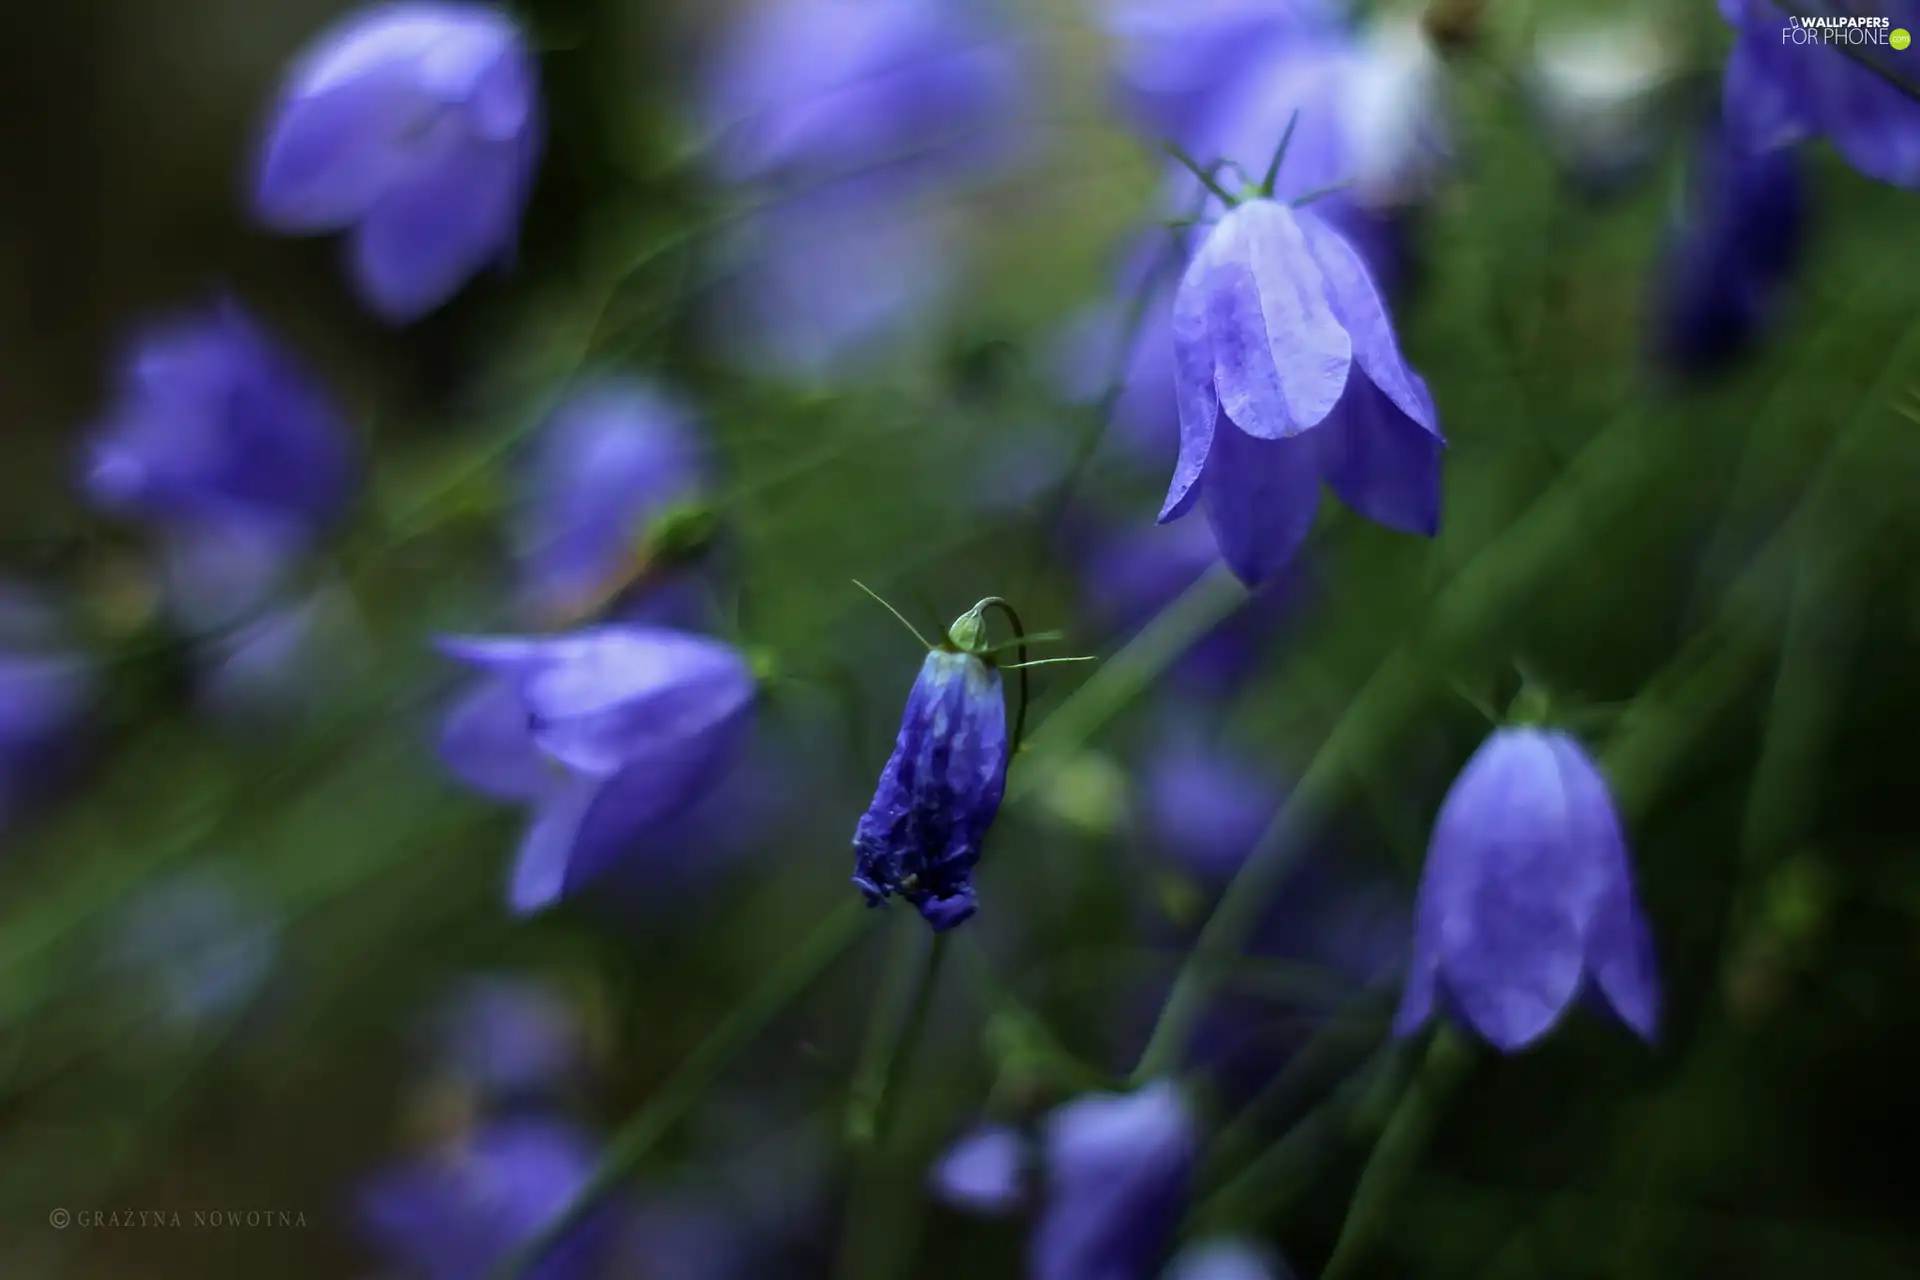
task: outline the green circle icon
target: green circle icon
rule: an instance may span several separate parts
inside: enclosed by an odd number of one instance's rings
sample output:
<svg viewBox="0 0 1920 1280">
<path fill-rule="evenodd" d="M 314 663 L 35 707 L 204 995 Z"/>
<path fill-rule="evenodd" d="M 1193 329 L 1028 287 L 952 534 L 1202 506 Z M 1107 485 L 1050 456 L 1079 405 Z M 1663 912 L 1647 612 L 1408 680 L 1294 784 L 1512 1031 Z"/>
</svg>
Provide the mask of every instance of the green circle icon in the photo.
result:
<svg viewBox="0 0 1920 1280">
<path fill-rule="evenodd" d="M 1895 29 L 1890 33 L 1889 42 L 1895 50 L 1904 50 L 1910 45 L 1910 36 L 1906 28 Z"/>
</svg>

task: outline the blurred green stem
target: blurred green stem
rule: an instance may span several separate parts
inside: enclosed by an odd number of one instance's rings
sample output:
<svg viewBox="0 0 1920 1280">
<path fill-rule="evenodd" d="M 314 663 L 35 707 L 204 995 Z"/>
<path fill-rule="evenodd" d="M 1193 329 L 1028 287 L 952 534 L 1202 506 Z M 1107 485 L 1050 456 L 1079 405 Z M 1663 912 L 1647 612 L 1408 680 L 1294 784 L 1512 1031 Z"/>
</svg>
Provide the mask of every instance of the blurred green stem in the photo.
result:
<svg viewBox="0 0 1920 1280">
<path fill-rule="evenodd" d="M 1246 601 L 1246 589 L 1219 563 L 1164 610 L 1112 658 L 1100 665 L 1035 731 L 1021 757 L 1027 764 L 1008 779 L 1007 798 L 1015 801 L 1046 782 L 1071 752 L 1133 701 L 1198 641 Z"/>
<path fill-rule="evenodd" d="M 672 1127 L 689 1110 L 730 1062 L 867 930 L 873 918 L 862 902 L 850 901 L 830 913 L 802 944 L 768 969 L 762 983 L 747 994 L 722 1023 L 676 1069 L 612 1138 L 592 1175 L 568 1206 L 498 1267 L 494 1274 L 502 1280 L 524 1276 L 640 1164 Z"/>
<path fill-rule="evenodd" d="M 838 1275 L 849 1278 L 870 1277 L 879 1280 L 902 1274 L 912 1254 L 918 1216 L 912 1204 L 917 1201 L 918 1184 L 905 1164 L 906 1152 L 887 1141 L 907 1077 L 926 1029 L 950 935 L 935 934 L 924 965 L 910 986 L 910 1003 L 899 1020 L 896 1009 L 887 1010 L 887 1025 L 898 1027 L 897 1034 L 877 1037 L 883 1048 L 870 1047 L 872 1083 L 865 1097 L 857 1097 L 849 1134 L 854 1144 L 854 1161 L 843 1229 Z M 915 917 L 904 920 L 918 933 L 921 922 Z"/>
<path fill-rule="evenodd" d="M 1320 1273 L 1321 1280 L 1347 1280 L 1365 1261 L 1388 1228 L 1389 1211 L 1419 1163 L 1439 1115 L 1448 1098 L 1470 1070 L 1474 1057 L 1469 1045 L 1444 1026 L 1434 1036 L 1418 1075 L 1395 1109 L 1359 1178 L 1345 1221 L 1333 1251 Z"/>
</svg>

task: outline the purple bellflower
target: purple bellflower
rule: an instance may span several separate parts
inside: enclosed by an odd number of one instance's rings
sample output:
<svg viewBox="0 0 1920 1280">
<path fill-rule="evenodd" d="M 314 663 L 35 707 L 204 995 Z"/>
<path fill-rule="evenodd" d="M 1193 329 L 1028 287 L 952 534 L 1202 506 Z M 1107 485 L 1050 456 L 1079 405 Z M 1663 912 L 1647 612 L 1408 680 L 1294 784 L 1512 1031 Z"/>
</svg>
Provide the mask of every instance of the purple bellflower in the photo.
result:
<svg viewBox="0 0 1920 1280">
<path fill-rule="evenodd" d="M 1751 152 L 1717 131 L 1707 137 L 1689 209 L 1667 256 L 1669 265 L 1662 275 L 1661 326 L 1664 356 L 1683 373 L 1714 369 L 1747 349 L 1766 322 L 1777 293 L 1797 263 L 1805 236 L 1807 213 L 1801 159 L 1789 148 Z"/>
<path fill-rule="evenodd" d="M 635 576 L 670 518 L 695 506 L 706 483 L 704 454 L 689 410 L 647 384 L 625 379 L 606 379 L 575 392 L 550 416 L 534 448 L 517 536 L 523 593 L 534 617 L 571 621 L 593 614 Z"/>
<path fill-rule="evenodd" d="M 1252 199 L 1233 208 L 1208 235 L 1181 281 L 1174 308 L 1173 332 L 1182 447 L 1160 520 L 1183 517 L 1202 498 L 1222 556 L 1238 577 L 1253 587 L 1272 580 L 1292 559 L 1313 523 L 1322 479 L 1356 512 L 1390 528 L 1431 535 L 1439 529 L 1442 438 L 1428 387 L 1402 358 L 1387 311 L 1363 260 L 1347 240 L 1309 209 L 1296 210 L 1270 199 Z"/>
<path fill-rule="evenodd" d="M 537 67 L 521 33 L 504 10 L 488 5 L 422 0 L 403 0 L 357 12 L 321 35 L 292 66 L 267 129 L 253 180 L 253 207 L 258 220 L 274 230 L 297 235 L 351 230 L 349 260 L 352 277 L 366 305 L 391 322 L 410 322 L 439 307 L 484 267 L 511 258 L 544 141 Z"/>
<path fill-rule="evenodd" d="M 135 343 L 123 365 L 118 395 L 106 420 L 89 439 L 82 482 L 90 499 L 104 511 L 127 518 L 177 528 L 240 523 L 267 526 L 294 536 L 313 534 L 337 516 L 352 493 L 357 471 L 355 451 L 338 408 L 304 367 L 235 304 L 227 301 L 202 314 L 179 316 L 151 329 Z"/>
<path fill-rule="evenodd" d="M 950 627 L 947 645 L 929 651 L 910 691 L 892 755 L 884 766 L 873 800 L 857 824 L 854 842 L 856 865 L 853 881 L 874 907 L 897 893 L 916 908 L 937 933 L 951 929 L 975 914 L 977 902 L 971 875 L 1003 796 L 1010 744 L 1000 670 L 978 648 L 983 629 L 980 605 Z"/>
<path fill-rule="evenodd" d="M 594 1150 L 586 1138 L 556 1121 L 517 1119 L 496 1122 L 466 1135 L 451 1150 L 436 1150 L 413 1162 L 384 1171 L 368 1181 L 358 1197 L 358 1215 L 368 1240 L 385 1256 L 426 1280 L 479 1280 L 565 1210 L 586 1183 L 594 1166 Z M 590 1280 L 599 1273 L 612 1242 L 614 1221 L 603 1211 L 574 1229 L 526 1275 L 543 1280 Z"/>
<path fill-rule="evenodd" d="M 1443 996 L 1480 1035 L 1505 1053 L 1530 1046 L 1554 1026 L 1588 980 L 1630 1029 L 1651 1041 L 1659 1018 L 1659 988 L 1650 935 L 1638 905 L 1624 834 L 1605 780 L 1583 748 L 1564 732 L 1508 726 L 1491 734 L 1453 783 L 1436 820 L 1416 905 L 1414 953 L 1395 1025 L 1396 1034 L 1409 1035 L 1424 1023 Z"/>
<path fill-rule="evenodd" d="M 1723 79 L 1723 113 L 1738 145 L 1750 150 L 1767 150 L 1825 136 L 1850 166 L 1870 178 L 1903 188 L 1920 188 L 1920 87 L 1890 45 L 1839 41 L 1858 32 L 1805 25 L 1768 0 L 1720 0 L 1720 12 L 1737 34 Z M 1839 6 L 1856 14 L 1871 12 L 1897 29 L 1920 28 L 1920 0 L 1882 0 L 1869 8 Z M 1810 19 L 1844 24 L 1852 20 L 1843 13 Z"/>
<path fill-rule="evenodd" d="M 935 1164 L 929 1175 L 933 1194 L 945 1204 L 977 1215 L 996 1216 L 1015 1212 L 1025 1200 L 1026 1143 L 1019 1131 L 1007 1125 L 983 1125 L 962 1136 Z"/>
<path fill-rule="evenodd" d="M 744 747 L 752 725 L 757 681 L 747 659 L 722 641 L 660 628 L 608 624 L 546 638 L 454 638 L 441 641 L 440 650 L 492 677 L 456 705 L 443 729 L 440 755 L 455 777 L 483 794 L 532 806 L 533 819 L 519 850 L 509 890 L 510 905 L 523 914 L 545 908 L 607 869 L 644 833 L 678 816 L 717 785 Z"/>
<path fill-rule="evenodd" d="M 1044 1123 L 1046 1203 L 1031 1243 L 1029 1274 L 1036 1280 L 1145 1280 L 1157 1274 L 1183 1211 L 1199 1143 L 1187 1104 L 1172 1084 L 1162 1080 L 1128 1095 L 1088 1095 L 1054 1110 Z"/>
</svg>

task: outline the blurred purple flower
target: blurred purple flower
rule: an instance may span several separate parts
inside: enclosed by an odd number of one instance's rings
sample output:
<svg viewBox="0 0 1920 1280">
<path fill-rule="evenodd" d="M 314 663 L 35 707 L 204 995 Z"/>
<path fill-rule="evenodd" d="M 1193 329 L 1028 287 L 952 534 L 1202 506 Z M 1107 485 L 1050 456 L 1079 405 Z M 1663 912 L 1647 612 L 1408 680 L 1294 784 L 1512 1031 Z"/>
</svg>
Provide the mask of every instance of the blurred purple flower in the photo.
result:
<svg viewBox="0 0 1920 1280">
<path fill-rule="evenodd" d="M 355 450 L 338 408 L 305 367 L 235 304 L 227 301 L 203 313 L 177 316 L 141 335 L 123 363 L 117 397 L 103 424 L 89 437 L 82 483 L 91 501 L 111 514 L 172 528 L 241 524 L 266 526 L 293 540 L 309 537 L 341 513 L 357 480 Z"/>
<path fill-rule="evenodd" d="M 426 1280 L 479 1280 L 565 1210 L 586 1183 L 594 1165 L 595 1151 L 585 1136 L 555 1121 L 517 1119 L 495 1122 L 465 1137 L 456 1149 L 434 1152 L 371 1178 L 358 1197 L 358 1215 L 368 1239 L 385 1256 Z M 610 1247 L 614 1220 L 603 1210 L 574 1229 L 527 1275 L 542 1280 L 588 1280 L 597 1275 Z"/>
<path fill-rule="evenodd" d="M 1182 449 L 1160 520 L 1176 520 L 1206 495 L 1208 519 L 1228 566 L 1250 586 L 1269 582 L 1290 562 L 1313 524 L 1323 477 L 1357 513 L 1390 528 L 1431 535 L 1439 529 L 1441 438 L 1431 395 L 1399 351 L 1390 318 L 1362 259 L 1347 241 L 1310 211 L 1256 199 L 1234 208 L 1210 233 L 1182 280 L 1172 316 Z"/>
<path fill-rule="evenodd" d="M 59 781 L 72 762 L 96 691 L 96 670 L 87 658 L 62 646 L 51 613 L 29 594 L 0 583 L 0 831 Z"/>
<path fill-rule="evenodd" d="M 1194 726 L 1159 735 L 1143 771 L 1144 812 L 1157 847 L 1212 887 L 1222 886 L 1231 878 L 1266 831 L 1286 797 L 1286 788 L 1273 775 L 1254 767 L 1250 759 Z"/>
<path fill-rule="evenodd" d="M 531 805 L 534 817 L 519 850 L 509 892 L 510 906 L 523 913 L 545 908 L 604 871 L 650 829 L 672 820 L 711 791 L 735 762 L 750 733 L 756 689 L 754 673 L 740 653 L 717 640 L 658 628 L 610 624 L 550 638 L 450 638 L 439 642 L 442 651 L 492 677 L 465 697 L 449 716 L 441 738 L 442 760 L 462 782 L 485 795 Z"/>
<path fill-rule="evenodd" d="M 1214 534 L 1206 525 L 1191 522 L 1106 529 L 1089 527 L 1078 532 L 1081 587 L 1090 611 L 1103 631 L 1116 637 L 1131 637 L 1215 566 L 1221 555 Z M 1193 645 L 1171 671 L 1174 679 L 1185 688 L 1212 696 L 1227 694 L 1271 655 L 1277 633 L 1299 599 L 1303 576 L 1297 563 L 1255 593 L 1228 618 Z"/>
<path fill-rule="evenodd" d="M 1661 278 L 1663 355 L 1683 373 L 1714 369 L 1747 349 L 1768 318 L 1775 297 L 1798 261 L 1807 226 L 1806 195 L 1800 158 L 1790 149 L 1749 152 L 1716 129 L 1705 138 L 1688 211 L 1667 254 Z"/>
<path fill-rule="evenodd" d="M 1000 1215 L 1015 1211 L 1025 1199 L 1026 1146 L 1022 1134 L 1008 1125 L 984 1125 L 963 1135 L 935 1164 L 929 1175 L 934 1196 L 952 1207 L 983 1215 Z"/>
<path fill-rule="evenodd" d="M 954 277 L 954 242 L 937 209 L 848 184 L 785 202 L 740 221 L 723 251 L 732 276 L 718 294 L 709 323 L 714 340 L 742 367 L 766 367 L 798 379 L 823 380 L 912 333 L 947 293 Z"/>
<path fill-rule="evenodd" d="M 253 180 L 253 210 L 261 222 L 277 231 L 302 235 L 351 229 L 350 271 L 365 303 L 389 321 L 410 322 L 437 308 L 487 265 L 511 258 L 544 139 L 536 62 L 507 12 L 490 5 L 404 0 L 359 11 L 321 34 L 291 67 L 263 140 Z"/>
<path fill-rule="evenodd" d="M 1114 46 L 1115 72 L 1121 97 L 1135 119 L 1154 134 L 1184 142 L 1220 102 L 1251 81 L 1271 74 L 1275 60 L 1303 41 L 1326 39 L 1340 31 L 1340 9 L 1326 0 L 1102 0 L 1097 18 Z"/>
<path fill-rule="evenodd" d="M 937 933 L 952 928 L 974 915 L 976 900 L 971 875 L 1003 796 L 1009 746 L 1004 694 L 999 670 L 970 653 L 938 649 L 929 652 L 909 693 L 894 751 L 883 769 L 876 792 L 855 833 L 856 868 L 853 882 L 875 906 L 896 893 L 914 905 Z"/>
<path fill-rule="evenodd" d="M 1426 1021 L 1442 994 L 1483 1037 L 1506 1053 L 1526 1047 L 1550 1031 L 1588 980 L 1632 1029 L 1649 1041 L 1656 1031 L 1660 994 L 1650 934 L 1637 901 L 1624 834 L 1604 777 L 1582 747 L 1563 732 L 1511 726 L 1494 731 L 1461 771 L 1437 815 L 1417 903 L 1414 954 L 1394 1030 L 1409 1035 Z"/>
<path fill-rule="evenodd" d="M 808 186 L 849 174 L 931 163 L 948 172 L 1000 157 L 1014 143 L 1024 75 L 1008 35 L 989 20 L 989 9 L 957 0 L 764 0 L 737 24 L 712 69 L 706 108 L 709 125 L 717 136 L 716 162 L 728 182 Z"/>
<path fill-rule="evenodd" d="M 1162 1080 L 1127 1095 L 1087 1095 L 1055 1110 L 1045 1121 L 1046 1203 L 1032 1241 L 1028 1271 L 1034 1280 L 1143 1280 L 1156 1274 L 1183 1212 L 1198 1145 L 1193 1119 L 1174 1085 Z"/>
<path fill-rule="evenodd" d="M 122 910 L 115 925 L 109 958 L 118 974 L 132 985 L 168 1028 L 193 1032 L 240 1016 L 269 980 L 279 960 L 281 941 L 278 923 L 230 878 L 208 870 L 178 873 L 141 890 Z"/>
<path fill-rule="evenodd" d="M 1864 175 L 1899 187 L 1920 188 L 1920 89 L 1888 45 L 1857 43 L 1844 48 L 1826 44 L 1821 31 L 1800 31 L 1786 9 L 1764 0 L 1720 0 L 1720 12 L 1737 34 L 1723 80 L 1723 112 L 1736 144 L 1748 150 L 1768 150 L 1824 135 L 1851 166 Z M 1871 10 L 1895 28 L 1920 29 L 1920 0 L 1883 0 Z"/>
<path fill-rule="evenodd" d="M 525 978 L 490 976 L 468 979 L 436 1013 L 428 1030 L 437 1074 L 469 1084 L 488 1101 L 516 1102 L 537 1100 L 563 1089 L 576 1077 L 585 1059 L 585 1032 L 576 1010 L 548 985 Z"/>
<path fill-rule="evenodd" d="M 646 545 L 661 518 L 698 500 L 705 483 L 705 459 L 690 410 L 644 382 L 610 377 L 571 393 L 547 421 L 533 451 L 522 516 L 516 532 L 524 593 L 535 616 L 576 618 L 595 611 L 596 604 L 648 553 Z"/>
<path fill-rule="evenodd" d="M 1181 1251 L 1162 1280 L 1290 1280 L 1294 1272 L 1268 1250 L 1249 1241 L 1233 1238 L 1211 1238 L 1194 1243 Z"/>
</svg>

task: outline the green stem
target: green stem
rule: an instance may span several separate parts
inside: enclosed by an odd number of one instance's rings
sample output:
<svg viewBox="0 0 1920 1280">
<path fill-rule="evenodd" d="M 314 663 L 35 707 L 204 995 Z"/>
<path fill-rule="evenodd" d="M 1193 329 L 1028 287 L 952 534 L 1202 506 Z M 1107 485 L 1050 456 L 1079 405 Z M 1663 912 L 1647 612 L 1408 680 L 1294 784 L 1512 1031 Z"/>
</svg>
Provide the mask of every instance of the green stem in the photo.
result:
<svg viewBox="0 0 1920 1280">
<path fill-rule="evenodd" d="M 1390 1211 L 1419 1163 L 1443 1105 L 1471 1068 L 1474 1056 L 1464 1042 L 1444 1028 L 1434 1038 L 1419 1073 L 1393 1113 L 1362 1172 L 1334 1250 L 1320 1273 L 1321 1280 L 1347 1280 L 1365 1261 L 1387 1231 Z"/>
<path fill-rule="evenodd" d="M 937 933 L 928 952 L 927 961 L 912 989 L 911 1002 L 886 1055 L 864 1134 L 856 1132 L 855 1164 L 842 1235 L 841 1262 L 836 1274 L 845 1277 L 872 1276 L 879 1280 L 898 1275 L 911 1254 L 916 1217 L 901 1198 L 916 1187 L 909 1170 L 902 1167 L 904 1152 L 889 1147 L 886 1140 L 899 1107 L 904 1084 L 925 1033 L 950 936 Z"/>
<path fill-rule="evenodd" d="M 1011 801 L 1032 792 L 1065 761 L 1069 753 L 1133 701 L 1192 646 L 1245 602 L 1247 591 L 1224 566 L 1217 565 L 1164 610 L 1111 659 L 1102 665 L 1046 718 L 1029 741 L 1026 766 L 1009 779 L 1007 795 Z"/>
<path fill-rule="evenodd" d="M 883 987 L 870 1016 L 867 1034 L 850 1093 L 844 1132 L 851 1143 L 864 1146 L 874 1141 L 879 1131 L 878 1121 L 882 1100 L 886 1096 L 901 1042 L 900 1033 L 925 976 L 917 957 L 926 928 L 916 915 L 906 915 L 895 920 L 895 941 L 886 966 Z"/>
<path fill-rule="evenodd" d="M 866 932 L 873 917 L 861 902 L 849 902 L 830 913 L 800 947 L 767 970 L 765 978 L 676 1069 L 612 1138 L 592 1176 L 564 1209 L 494 1271 L 499 1280 L 525 1276 L 652 1152 L 671 1127 L 693 1107 L 708 1086 L 773 1020 Z"/>
</svg>

